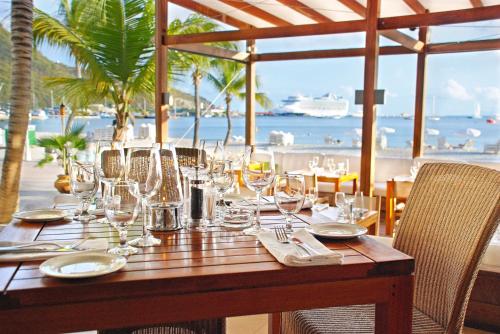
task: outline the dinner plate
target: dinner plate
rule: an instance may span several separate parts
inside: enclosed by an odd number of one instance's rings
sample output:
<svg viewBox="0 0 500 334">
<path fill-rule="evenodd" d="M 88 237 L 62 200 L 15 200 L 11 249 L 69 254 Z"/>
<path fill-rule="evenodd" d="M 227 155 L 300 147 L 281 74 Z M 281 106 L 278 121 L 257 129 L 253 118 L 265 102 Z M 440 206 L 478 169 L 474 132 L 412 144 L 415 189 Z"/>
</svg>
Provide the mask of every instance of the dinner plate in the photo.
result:
<svg viewBox="0 0 500 334">
<path fill-rule="evenodd" d="M 39 210 L 22 211 L 14 213 L 13 217 L 24 221 L 31 222 L 45 222 L 56 221 L 64 219 L 67 214 L 64 210 L 56 209 L 37 209 Z"/>
<path fill-rule="evenodd" d="M 363 227 L 356 224 L 342 223 L 327 223 L 325 224 L 314 224 L 307 227 L 306 226 L 306 230 L 312 234 L 318 236 L 325 238 L 334 239 L 347 239 L 352 238 L 363 235 L 367 233 L 367 228 Z"/>
<path fill-rule="evenodd" d="M 109 254 L 86 253 L 88 254 L 75 254 L 59 256 L 47 260 L 40 265 L 40 271 L 46 275 L 59 278 L 86 278 L 99 276 L 108 274 L 119 270 L 125 266 L 127 262 L 125 257 Z"/>
</svg>

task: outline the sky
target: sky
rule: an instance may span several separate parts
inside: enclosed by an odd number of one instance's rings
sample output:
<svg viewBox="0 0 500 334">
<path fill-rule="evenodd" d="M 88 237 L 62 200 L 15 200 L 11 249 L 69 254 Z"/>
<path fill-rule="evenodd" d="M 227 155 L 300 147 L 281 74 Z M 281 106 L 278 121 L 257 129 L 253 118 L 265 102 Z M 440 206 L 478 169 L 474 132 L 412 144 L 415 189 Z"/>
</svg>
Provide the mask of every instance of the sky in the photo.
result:
<svg viewBox="0 0 500 334">
<path fill-rule="evenodd" d="M 440 116 L 453 115 L 471 115 L 479 103 L 482 115 L 500 114 L 500 50 L 494 51 L 436 55 L 428 55 L 427 98 L 427 110 Z M 270 97 L 275 107 L 280 105 L 280 101 L 290 95 L 301 94 L 317 97 L 332 92 L 349 100 L 351 112 L 360 108 L 354 104 L 354 91 L 363 88 L 363 57 L 272 62 L 257 62 L 257 71 L 262 83 L 261 91 Z M 379 107 L 379 115 L 398 115 L 402 113 L 413 114 L 417 55 L 402 55 L 400 56 L 381 56 L 379 61 L 378 80 L 378 89 L 386 89 L 386 104 Z M 257 52 L 297 51 L 304 50 L 360 47 L 364 47 L 364 33 L 360 33 L 307 37 L 270 39 L 257 41 Z M 492 38 L 500 38 L 500 20 L 437 27 L 431 27 L 431 42 L 451 42 Z M 67 51 L 43 46 L 39 50 L 50 59 L 71 65 L 73 61 Z M 35 6 L 49 13 L 56 13 L 59 0 L 35 0 Z M 185 19 L 191 12 L 175 5 L 169 5 L 169 20 L 176 18 Z M 5 27 L 9 25 L 8 18 L 10 1 L 0 0 L 0 18 Z M 204 79 L 201 89 L 202 95 L 211 101 L 219 93 Z M 191 93 L 193 89 L 188 76 L 183 82 L 175 83 L 175 87 Z M 381 36 L 380 45 L 396 45 Z M 235 104 L 235 109 L 244 110 L 244 104 L 240 102 Z M 416 32 L 401 30 L 406 33 L 416 37 Z M 223 101 L 219 99 L 213 104 L 222 105 Z"/>
</svg>

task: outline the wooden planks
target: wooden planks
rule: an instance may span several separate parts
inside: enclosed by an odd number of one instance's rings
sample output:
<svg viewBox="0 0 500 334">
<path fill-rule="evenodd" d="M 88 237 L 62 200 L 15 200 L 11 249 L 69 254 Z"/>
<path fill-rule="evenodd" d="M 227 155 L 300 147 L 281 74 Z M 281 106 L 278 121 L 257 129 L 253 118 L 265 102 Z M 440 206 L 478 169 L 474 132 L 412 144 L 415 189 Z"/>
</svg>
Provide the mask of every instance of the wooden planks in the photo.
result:
<svg viewBox="0 0 500 334">
<path fill-rule="evenodd" d="M 276 26 L 289 26 L 293 24 L 276 16 L 253 5 L 249 2 L 245 2 L 240 0 L 219 0 L 219 1 L 235 8 L 248 14 L 261 19 L 267 22 Z"/>
<path fill-rule="evenodd" d="M 231 60 L 244 63 L 248 60 L 249 54 L 245 52 L 236 51 L 227 49 L 224 48 L 201 44 L 188 44 L 184 45 L 176 45 L 169 48 L 171 49 L 183 52 L 187 52 L 200 55 L 218 58 L 224 59 Z"/>
<path fill-rule="evenodd" d="M 457 53 L 460 52 L 468 52 L 487 51 L 500 50 L 500 39 L 491 39 L 487 40 L 480 40 L 463 42 L 449 43 L 441 43 L 429 44 L 426 51 L 429 54 Z"/>
<path fill-rule="evenodd" d="M 360 187 L 364 194 L 371 196 L 373 192 L 375 159 L 376 125 L 376 116 L 375 93 L 377 86 L 379 43 L 379 37 L 377 27 L 378 18 L 380 13 L 380 0 L 368 1 L 367 14 L 367 19 L 365 49 L 364 82 L 363 109 L 362 132 L 363 130 L 361 153 L 360 180 Z"/>
<path fill-rule="evenodd" d="M 303 308 L 365 303 L 386 303 L 390 301 L 391 287 L 398 282 L 398 275 L 411 275 L 414 260 L 396 250 L 379 248 L 368 239 L 341 241 L 322 240 L 326 246 L 345 255 L 343 265 L 308 267 L 286 267 L 278 263 L 253 236 L 246 236 L 240 231 L 227 231 L 217 226 L 203 232 L 182 230 L 177 232 L 156 233 L 162 240 L 162 246 L 140 249 L 140 253 L 129 257 L 126 267 L 118 272 L 101 277 L 77 281 L 55 279 L 43 276 L 38 268 L 41 261 L 33 261 L 14 265 L 17 271 L 4 273 L 0 267 L 0 274 L 10 282 L 4 294 L 0 298 L 0 319 L 4 331 L 32 332 L 36 327 L 38 332 L 66 332 L 100 328 L 111 328 L 236 315 L 276 312 Z M 14 223 L 1 236 L 32 240 L 36 235 L 38 240 L 73 240 L 88 236 L 95 238 L 108 238 L 113 244 L 117 239 L 117 234 L 111 227 L 95 222 L 88 224 L 77 222 L 55 223 L 45 225 Z M 262 225 L 269 228 L 283 224 L 282 217 L 274 213 L 264 213 Z M 123 302 L 131 309 L 153 309 L 158 311 L 141 313 L 126 313 Z M 299 215 L 294 221 L 294 227 L 304 227 L 308 222 Z M 137 224 L 130 228 L 130 237 L 141 234 L 141 227 Z M 338 292 L 327 296 L 314 292 L 327 289 Z M 70 315 L 79 313 L 77 320 Z M 305 209 L 304 214 L 311 215 L 310 211 Z M 356 286 L 356 292 L 347 292 Z"/>
<path fill-rule="evenodd" d="M 279 2 L 287 6 L 305 16 L 319 23 L 325 23 L 332 22 L 332 20 L 319 12 L 301 2 L 297 0 L 276 0 Z"/>
</svg>

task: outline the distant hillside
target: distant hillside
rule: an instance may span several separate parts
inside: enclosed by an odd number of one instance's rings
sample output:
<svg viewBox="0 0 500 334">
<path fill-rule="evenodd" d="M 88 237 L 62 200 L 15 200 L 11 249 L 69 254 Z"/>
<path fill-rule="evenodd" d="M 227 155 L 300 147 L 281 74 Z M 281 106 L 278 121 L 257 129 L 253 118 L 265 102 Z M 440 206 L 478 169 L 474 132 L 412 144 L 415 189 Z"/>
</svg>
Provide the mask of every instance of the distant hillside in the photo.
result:
<svg viewBox="0 0 500 334">
<path fill-rule="evenodd" d="M 50 76 L 72 76 L 74 72 L 74 69 L 64 65 L 53 62 L 49 60 L 37 51 L 35 49 L 33 56 L 33 61 L 32 66 L 33 70 L 32 83 L 36 98 L 37 106 L 41 107 L 50 106 L 50 89 L 46 88 L 43 82 L 43 77 Z M 0 85 L 3 84 L 3 87 L 0 92 L 0 104 L 4 104 L 8 102 L 10 93 L 10 88 L 11 82 L 10 78 L 11 74 L 11 48 L 10 33 L 0 25 Z M 60 92 L 54 89 L 54 98 L 56 105 L 60 100 Z"/>
<path fill-rule="evenodd" d="M 36 103 L 36 107 L 43 108 L 50 106 L 51 101 L 50 90 L 45 85 L 42 78 L 52 76 L 59 76 L 70 77 L 75 75 L 75 70 L 71 67 L 53 62 L 48 59 L 36 50 L 34 50 L 32 67 L 33 71 L 32 80 L 33 78 L 32 86 L 35 93 Z M 10 78 L 11 74 L 11 48 L 10 33 L 0 25 L 0 86 L 3 86 L 0 91 L 0 106 L 8 103 L 9 99 L 11 82 Z M 194 99 L 192 94 L 173 89 L 172 93 L 175 99 L 175 107 L 181 109 L 194 109 Z M 53 89 L 54 101 L 55 105 L 60 104 L 63 93 L 57 89 Z M 142 99 L 138 99 L 138 108 L 142 109 Z M 201 98 L 202 102 L 206 105 L 210 104 L 208 100 Z M 152 109 L 152 101 L 148 101 L 148 109 Z"/>
</svg>

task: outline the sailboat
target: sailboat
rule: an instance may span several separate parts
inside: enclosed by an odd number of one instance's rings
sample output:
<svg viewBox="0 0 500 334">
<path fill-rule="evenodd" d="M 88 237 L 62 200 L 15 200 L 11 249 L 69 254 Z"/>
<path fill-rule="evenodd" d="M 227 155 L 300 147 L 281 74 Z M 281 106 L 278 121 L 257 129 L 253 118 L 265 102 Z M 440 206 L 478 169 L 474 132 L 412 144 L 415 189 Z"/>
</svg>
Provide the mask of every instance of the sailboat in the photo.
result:
<svg viewBox="0 0 500 334">
<path fill-rule="evenodd" d="M 431 120 L 435 121 L 439 121 L 440 119 L 439 115 L 438 117 L 435 109 L 435 96 L 433 96 L 432 101 L 432 113 L 429 118 Z"/>
<path fill-rule="evenodd" d="M 481 114 L 481 110 L 480 103 L 476 103 L 475 106 L 474 112 L 472 116 L 469 116 L 469 118 L 477 119 L 481 119 L 482 118 Z"/>
</svg>

